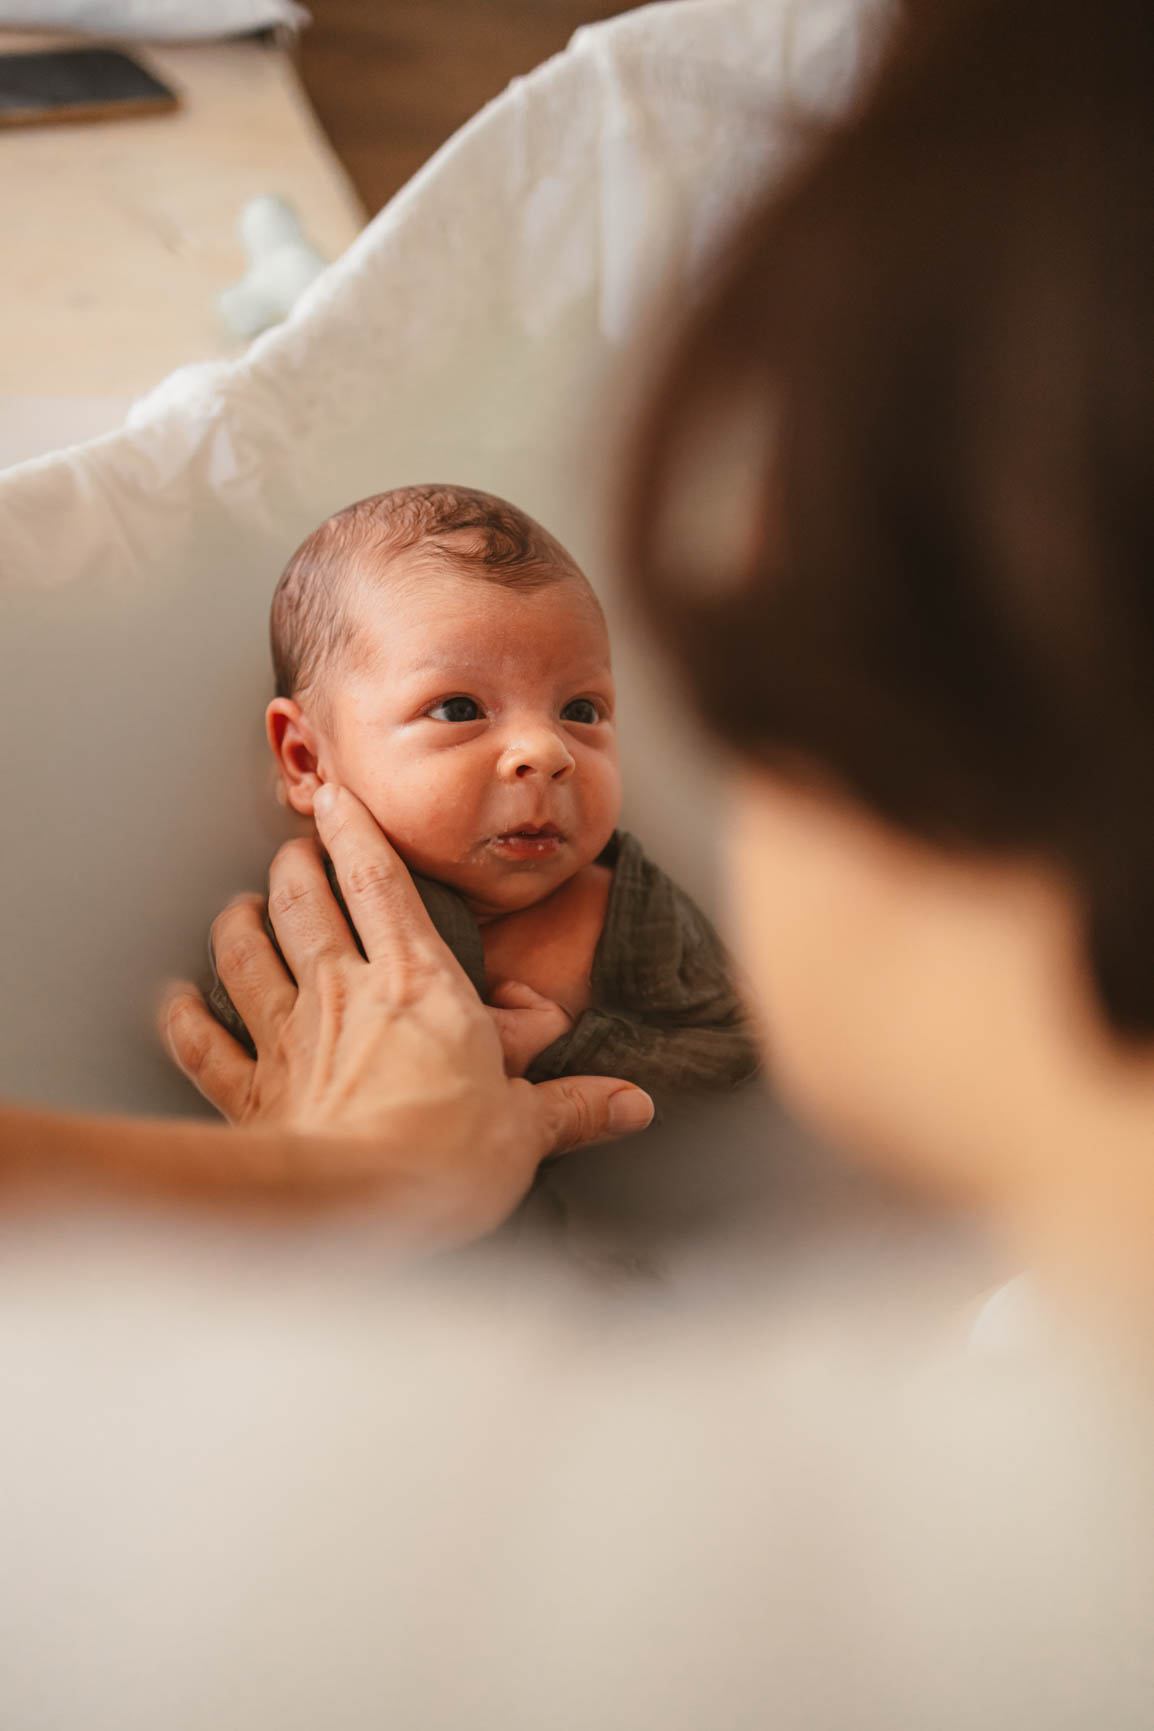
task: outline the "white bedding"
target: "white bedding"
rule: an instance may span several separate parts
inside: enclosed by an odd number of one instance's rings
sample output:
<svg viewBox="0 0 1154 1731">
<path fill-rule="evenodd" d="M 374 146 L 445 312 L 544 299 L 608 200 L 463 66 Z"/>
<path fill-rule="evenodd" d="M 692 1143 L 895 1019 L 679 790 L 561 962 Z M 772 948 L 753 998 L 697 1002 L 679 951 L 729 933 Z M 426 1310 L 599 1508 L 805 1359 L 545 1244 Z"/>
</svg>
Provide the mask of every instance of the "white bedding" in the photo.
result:
<svg viewBox="0 0 1154 1731">
<path fill-rule="evenodd" d="M 100 395 L 32 395 L 12 394 L 0 396 L 0 470 L 89 440 L 117 429 L 124 424 L 134 399 L 130 396 Z"/>
<path fill-rule="evenodd" d="M 869 55 L 888 0 L 674 0 L 579 33 L 568 51 L 512 87 L 450 142 L 316 285 L 288 323 L 238 360 L 181 373 L 136 409 L 130 429 L 0 475 L 0 678 L 9 747 L 0 900 L 6 912 L 0 1092 L 96 1106 L 184 1111 L 190 1095 L 154 1046 L 151 1011 L 161 977 L 200 967 L 208 918 L 234 889 L 258 884 L 280 831 L 265 766 L 260 715 L 269 684 L 264 628 L 270 588 L 287 553 L 322 516 L 357 496 L 412 480 L 447 478 L 504 492 L 541 518 L 584 560 L 610 611 L 622 681 L 627 820 L 686 886 L 709 900 L 713 774 L 617 606 L 610 530 L 622 437 L 654 324 L 690 291 L 711 248 L 787 146 L 794 112 L 841 105 Z"/>
</svg>

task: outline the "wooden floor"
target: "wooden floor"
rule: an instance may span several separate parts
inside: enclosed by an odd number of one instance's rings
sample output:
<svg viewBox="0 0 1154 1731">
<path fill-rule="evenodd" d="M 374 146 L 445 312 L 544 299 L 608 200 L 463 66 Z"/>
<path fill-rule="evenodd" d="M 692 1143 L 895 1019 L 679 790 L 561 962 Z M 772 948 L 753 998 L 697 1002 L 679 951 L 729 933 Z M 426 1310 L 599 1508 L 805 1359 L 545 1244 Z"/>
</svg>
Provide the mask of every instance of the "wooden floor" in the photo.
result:
<svg viewBox="0 0 1154 1731">
<path fill-rule="evenodd" d="M 375 212 L 454 130 L 510 82 L 562 48 L 578 26 L 630 9 L 627 0 L 307 0 L 314 21 L 301 38 L 298 67 L 314 108 L 370 214 Z"/>
</svg>

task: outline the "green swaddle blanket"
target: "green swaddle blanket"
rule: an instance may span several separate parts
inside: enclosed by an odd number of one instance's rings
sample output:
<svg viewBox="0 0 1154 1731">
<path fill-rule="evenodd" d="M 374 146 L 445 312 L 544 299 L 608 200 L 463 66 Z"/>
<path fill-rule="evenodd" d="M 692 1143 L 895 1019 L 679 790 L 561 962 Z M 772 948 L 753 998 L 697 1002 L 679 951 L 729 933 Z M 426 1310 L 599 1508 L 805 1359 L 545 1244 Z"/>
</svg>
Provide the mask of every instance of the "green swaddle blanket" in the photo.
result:
<svg viewBox="0 0 1154 1731">
<path fill-rule="evenodd" d="M 592 1002 L 568 1030 L 535 1057 L 524 1074 L 531 1083 L 578 1073 L 612 1075 L 635 1083 L 657 1098 L 735 1088 L 752 1079 L 760 1069 L 759 1049 L 735 981 L 732 964 L 716 930 L 694 902 L 647 856 L 635 836 L 618 830 L 598 860 L 614 872 L 604 924 L 594 955 L 591 976 Z M 414 874 L 414 881 L 432 922 L 483 999 L 486 991 L 485 961 L 480 927 L 463 899 L 446 885 Z M 251 1053 L 252 1041 L 213 966 L 207 1001 L 216 1016 Z M 340 901 L 339 889 L 329 868 L 329 878 Z"/>
</svg>

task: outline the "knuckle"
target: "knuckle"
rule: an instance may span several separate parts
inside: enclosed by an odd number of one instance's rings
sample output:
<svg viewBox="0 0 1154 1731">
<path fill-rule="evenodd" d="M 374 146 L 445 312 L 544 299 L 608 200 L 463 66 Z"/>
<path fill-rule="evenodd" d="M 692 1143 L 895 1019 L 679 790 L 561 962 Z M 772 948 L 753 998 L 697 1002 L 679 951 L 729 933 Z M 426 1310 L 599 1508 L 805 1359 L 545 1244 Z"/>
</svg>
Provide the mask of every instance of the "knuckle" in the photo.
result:
<svg viewBox="0 0 1154 1731">
<path fill-rule="evenodd" d="M 389 971 L 390 996 L 398 1009 L 410 1009 L 419 1003 L 435 1001 L 443 1023 L 460 1033 L 476 1020 L 476 1011 L 482 1008 L 479 1001 L 462 1001 L 453 994 L 440 991 L 440 975 L 435 963 L 423 954 L 410 952 L 394 958 Z"/>
<path fill-rule="evenodd" d="M 225 937 L 219 946 L 214 945 L 217 969 L 222 977 L 238 977 L 248 971 L 267 945 L 267 940 L 254 932 L 244 932 Z"/>
<path fill-rule="evenodd" d="M 556 1129 L 569 1146 L 577 1146 L 593 1139 L 597 1130 L 590 1103 L 581 1089 L 570 1084 L 564 1087 L 561 1092 L 566 1107 L 557 1113 Z"/>
<path fill-rule="evenodd" d="M 578 1090 L 574 1090 L 571 1095 L 573 1103 L 576 1137 L 582 1143 L 594 1140 L 601 1129 L 588 1098 Z"/>
<path fill-rule="evenodd" d="M 393 874 L 386 863 L 378 860 L 362 860 L 354 862 L 349 868 L 346 875 L 348 892 L 362 899 L 379 899 L 387 894 L 393 882 Z"/>
<path fill-rule="evenodd" d="M 269 898 L 269 911 L 275 923 L 277 916 L 282 917 L 307 904 L 315 897 L 315 886 L 303 880 L 290 878 L 286 881 L 278 884 L 271 890 Z"/>
</svg>

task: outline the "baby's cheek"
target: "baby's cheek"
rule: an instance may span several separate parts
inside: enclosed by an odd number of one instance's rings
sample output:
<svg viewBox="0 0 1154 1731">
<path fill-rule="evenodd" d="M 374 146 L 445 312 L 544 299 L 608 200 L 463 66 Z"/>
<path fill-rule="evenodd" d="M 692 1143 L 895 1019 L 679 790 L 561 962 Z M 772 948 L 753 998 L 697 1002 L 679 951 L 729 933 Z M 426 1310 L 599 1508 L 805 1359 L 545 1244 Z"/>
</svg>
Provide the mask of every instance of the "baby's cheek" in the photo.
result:
<svg viewBox="0 0 1154 1731">
<path fill-rule="evenodd" d="M 418 773 L 408 766 L 388 777 L 381 777 L 373 792 L 369 809 L 408 864 L 420 869 L 459 859 L 475 838 L 471 821 L 473 805 L 459 775 L 446 774 L 442 767 L 428 764 Z"/>
<path fill-rule="evenodd" d="M 619 823 L 622 803 L 622 787 L 619 769 L 615 761 L 602 759 L 586 780 L 583 816 L 589 832 L 604 836 L 603 846 Z"/>
</svg>

